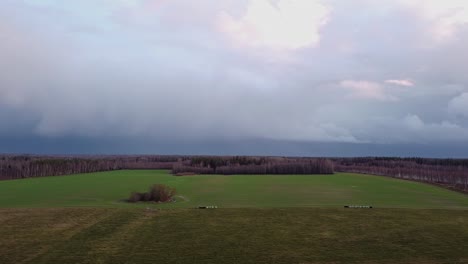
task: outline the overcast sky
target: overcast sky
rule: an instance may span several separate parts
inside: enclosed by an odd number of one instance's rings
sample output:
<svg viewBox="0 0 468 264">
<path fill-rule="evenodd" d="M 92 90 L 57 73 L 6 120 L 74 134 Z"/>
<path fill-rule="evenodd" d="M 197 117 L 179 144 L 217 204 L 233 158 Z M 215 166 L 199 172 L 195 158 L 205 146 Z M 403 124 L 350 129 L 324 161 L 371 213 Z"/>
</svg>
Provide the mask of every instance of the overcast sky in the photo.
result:
<svg viewBox="0 0 468 264">
<path fill-rule="evenodd" d="M 468 156 L 468 151 L 457 149 L 468 144 L 468 1 L 460 0 L 195 0 L 0 0 L 0 152 L 62 153 L 125 152 L 204 154 L 349 155 L 392 155 L 451 156 L 450 149 L 455 146 L 453 156 Z M 334 152 L 312 149 L 329 144 Z M 96 150 L 96 142 L 108 142 Z M 47 150 L 48 144 L 61 147 Z M 245 144 L 241 151 L 233 146 Z M 83 140 L 89 143 L 77 148 Z"/>
</svg>

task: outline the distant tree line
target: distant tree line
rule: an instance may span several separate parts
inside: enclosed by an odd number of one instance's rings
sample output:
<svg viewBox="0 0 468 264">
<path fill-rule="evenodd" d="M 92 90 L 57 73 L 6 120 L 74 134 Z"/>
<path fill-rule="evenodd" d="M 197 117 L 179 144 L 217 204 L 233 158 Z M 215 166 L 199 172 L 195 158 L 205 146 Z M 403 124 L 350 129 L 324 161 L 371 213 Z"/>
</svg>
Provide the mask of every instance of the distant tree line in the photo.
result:
<svg viewBox="0 0 468 264">
<path fill-rule="evenodd" d="M 19 179 L 34 177 L 67 175 L 71 174 L 86 173 L 127 169 L 166 169 L 171 170 L 175 174 L 185 173 L 192 174 L 302 174 L 329 174 L 333 173 L 333 162 L 327 159 L 315 158 L 258 157 L 235 156 L 231 157 L 209 156 L 166 156 L 162 155 L 132 156 L 45 156 L 23 155 L 0 155 L 0 180 Z"/>
<path fill-rule="evenodd" d="M 165 155 L 117 156 L 46 156 L 24 155 L 0 155 L 0 180 L 18 179 L 34 177 L 66 175 L 72 174 L 127 169 L 164 169 L 171 170 L 175 175 L 198 174 L 222 174 L 226 175 L 237 174 L 331 174 L 335 171 L 371 174 L 437 184 L 468 192 L 468 159 L 436 159 L 414 158 L 392 158 L 372 157 L 350 158 L 334 158 L 328 159 L 320 158 L 280 157 L 237 156 L 187 156 Z"/>
<path fill-rule="evenodd" d="M 0 157 L 0 180 L 18 179 L 34 177 L 66 175 L 73 174 L 126 169 L 166 169 L 170 170 L 176 164 L 188 158 L 181 156 L 40 156 L 22 155 L 18 156 L 12 155 L 4 155 Z"/>
<path fill-rule="evenodd" d="M 413 158 L 391 158 L 369 157 L 363 157 L 361 158 L 337 158 L 333 159 L 335 166 L 335 170 L 341 172 L 348 172 L 372 174 L 423 182 L 432 183 L 441 185 L 463 191 L 468 192 L 468 160 L 464 159 L 435 159 Z"/>
<path fill-rule="evenodd" d="M 250 157 L 242 156 L 228 157 L 207 156 L 203 157 L 193 157 L 190 161 L 175 165 L 173 168 L 173 174 L 184 174 L 188 173 L 203 174 L 222 174 L 226 175 L 237 174 L 330 174 L 334 173 L 333 162 L 327 159 L 317 158 L 297 158 L 275 157 Z"/>
</svg>

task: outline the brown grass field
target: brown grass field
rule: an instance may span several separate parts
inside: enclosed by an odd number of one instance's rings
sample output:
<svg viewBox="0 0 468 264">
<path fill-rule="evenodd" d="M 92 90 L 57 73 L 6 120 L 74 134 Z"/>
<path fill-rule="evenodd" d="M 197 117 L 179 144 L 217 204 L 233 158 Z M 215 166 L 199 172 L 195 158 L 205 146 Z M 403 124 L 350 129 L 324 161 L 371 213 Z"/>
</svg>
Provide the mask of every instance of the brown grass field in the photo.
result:
<svg viewBox="0 0 468 264">
<path fill-rule="evenodd" d="M 61 209 L 0 209 L 0 264 L 25 263 L 43 264 L 66 263 L 284 263 L 460 263 L 468 263 L 468 211 L 459 210 L 387 209 L 321 209 L 317 208 L 227 209 L 202 210 L 196 209 L 108 209 L 86 208 L 65 208 Z"/>
</svg>

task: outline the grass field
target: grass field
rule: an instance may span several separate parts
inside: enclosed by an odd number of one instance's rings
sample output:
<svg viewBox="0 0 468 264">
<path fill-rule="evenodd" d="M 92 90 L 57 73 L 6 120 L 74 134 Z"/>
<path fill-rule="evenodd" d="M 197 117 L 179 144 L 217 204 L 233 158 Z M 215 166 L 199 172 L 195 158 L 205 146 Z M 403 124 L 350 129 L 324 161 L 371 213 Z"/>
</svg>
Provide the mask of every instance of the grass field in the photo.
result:
<svg viewBox="0 0 468 264">
<path fill-rule="evenodd" d="M 119 263 L 357 263 L 468 263 L 468 196 L 430 185 L 375 176 L 352 174 L 318 175 L 304 175 L 226 176 L 212 175 L 177 177 L 161 170 L 140 170 L 136 171 L 117 171 L 57 177 L 48 177 L 0 182 L 0 264 Z M 163 183 L 178 189 L 177 202 L 165 204 L 132 204 L 122 201 L 133 191 L 144 191 L 154 183 Z M 377 209 L 343 209 L 346 204 L 374 205 Z M 199 205 L 218 205 L 220 209 L 192 209 Z"/>
<path fill-rule="evenodd" d="M 358 210 L 307 208 L 224 209 L 212 210 L 182 209 L 149 211 L 142 209 L 69 208 L 65 209 L 0 209 L 0 264 L 19 263 L 43 264 L 66 263 L 133 263 L 137 264 L 152 263 L 390 263 L 468 263 L 468 210 L 434 210 L 392 209 Z"/>
<path fill-rule="evenodd" d="M 178 177 L 170 175 L 167 171 L 157 170 L 139 170 L 135 171 L 121 171 L 105 172 L 58 177 L 49 177 L 7 181 L 0 181 L 0 208 L 24 207 L 75 207 L 79 206 L 96 207 L 143 207 L 154 206 L 162 208 L 191 208 L 201 205 L 216 205 L 223 208 L 240 208 L 251 207 L 260 208 L 277 207 L 281 208 L 292 207 L 341 207 L 349 204 L 372 205 L 377 207 L 398 208 L 468 208 L 468 196 L 429 185 L 419 183 L 374 176 L 351 174 L 319 175 L 270 175 L 256 176 L 252 175 L 232 176 L 206 175 Z M 144 191 L 151 185 L 157 183 L 167 184 L 178 189 L 177 202 L 163 205 L 129 204 L 123 201 L 133 191 Z"/>
</svg>

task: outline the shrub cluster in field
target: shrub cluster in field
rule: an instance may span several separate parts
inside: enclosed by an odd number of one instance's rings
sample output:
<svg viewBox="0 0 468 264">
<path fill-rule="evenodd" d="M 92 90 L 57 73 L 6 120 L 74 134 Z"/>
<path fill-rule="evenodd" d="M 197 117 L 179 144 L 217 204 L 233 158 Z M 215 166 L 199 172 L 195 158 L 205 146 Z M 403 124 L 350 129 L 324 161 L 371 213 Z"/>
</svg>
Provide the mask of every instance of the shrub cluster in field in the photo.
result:
<svg viewBox="0 0 468 264">
<path fill-rule="evenodd" d="M 166 185 L 160 184 L 156 184 L 152 186 L 151 187 L 148 192 L 143 193 L 137 192 L 133 192 L 128 200 L 129 202 L 133 202 L 133 203 L 142 201 L 161 202 L 167 202 L 172 201 L 173 198 L 176 193 L 176 192 L 175 188 L 170 187 Z"/>
</svg>

